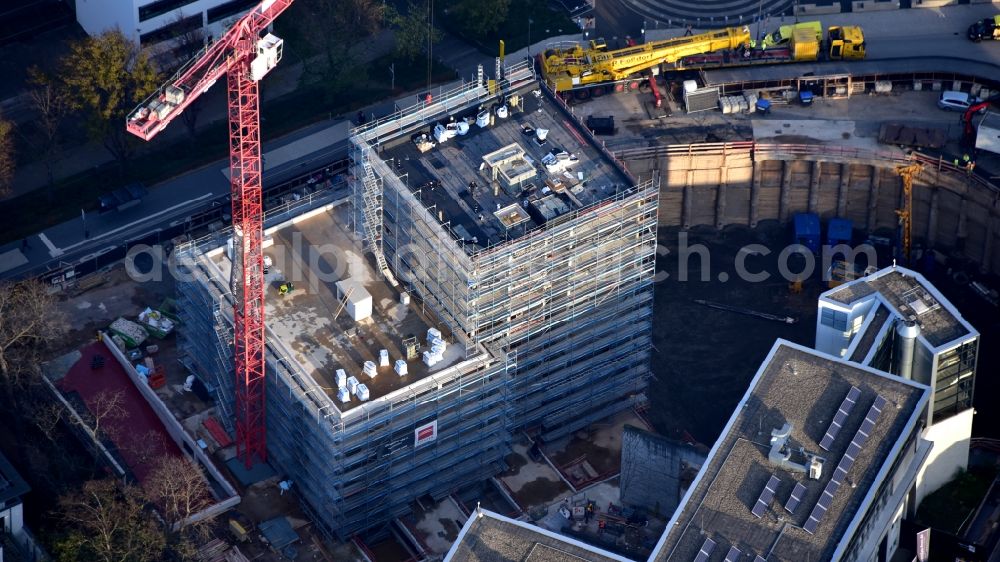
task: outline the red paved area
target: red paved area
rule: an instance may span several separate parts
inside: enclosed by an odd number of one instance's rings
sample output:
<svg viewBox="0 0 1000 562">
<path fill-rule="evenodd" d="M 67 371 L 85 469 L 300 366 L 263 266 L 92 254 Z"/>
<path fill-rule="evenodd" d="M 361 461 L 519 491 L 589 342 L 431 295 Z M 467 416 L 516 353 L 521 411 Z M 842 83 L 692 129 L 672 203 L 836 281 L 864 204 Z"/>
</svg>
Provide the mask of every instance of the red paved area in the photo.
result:
<svg viewBox="0 0 1000 562">
<path fill-rule="evenodd" d="M 121 391 L 122 395 L 122 407 L 126 414 L 121 418 L 102 421 L 109 429 L 108 433 L 121 455 L 140 483 L 144 482 L 149 473 L 155 468 L 157 459 L 165 455 L 182 456 L 181 452 L 149 405 L 129 378 L 122 367 L 102 342 L 95 342 L 81 349 L 82 356 L 57 385 L 63 392 L 76 391 L 92 412 L 95 397 L 105 390 L 108 395 Z M 104 356 L 104 366 L 93 370 L 91 364 L 94 355 Z"/>
</svg>

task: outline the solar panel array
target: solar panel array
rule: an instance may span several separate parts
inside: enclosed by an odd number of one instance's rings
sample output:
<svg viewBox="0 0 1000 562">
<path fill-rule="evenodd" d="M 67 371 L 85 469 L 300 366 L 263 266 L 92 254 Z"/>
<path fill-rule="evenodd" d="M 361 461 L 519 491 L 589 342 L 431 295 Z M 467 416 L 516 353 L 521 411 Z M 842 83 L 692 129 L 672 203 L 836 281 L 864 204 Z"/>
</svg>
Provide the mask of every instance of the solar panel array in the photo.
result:
<svg viewBox="0 0 1000 562">
<path fill-rule="evenodd" d="M 736 547 L 732 545 L 726 556 L 724 562 L 736 562 L 741 558 L 742 552 Z"/>
<path fill-rule="evenodd" d="M 835 494 L 843 483 L 846 476 L 869 437 L 882 410 L 887 403 L 886 399 L 878 395 L 852 441 L 819 499 L 803 528 L 809 533 L 813 534 L 831 505 Z"/>
<path fill-rule="evenodd" d="M 806 486 L 799 482 L 795 486 L 788 500 L 785 505 L 785 510 L 792 514 L 795 512 L 806 492 Z"/>
<path fill-rule="evenodd" d="M 710 538 L 706 538 L 698 554 L 695 559 L 695 562 L 707 562 L 709 559 L 717 544 Z"/>
<path fill-rule="evenodd" d="M 861 394 L 860 389 L 852 386 L 847 394 L 830 424 L 829 428 L 819 444 L 822 449 L 829 451 L 832 444 Z"/>
<path fill-rule="evenodd" d="M 753 515 L 758 518 L 761 518 L 769 506 L 774 497 L 776 491 L 781 480 L 772 474 L 770 478 L 761 493 L 752 511 Z"/>
</svg>

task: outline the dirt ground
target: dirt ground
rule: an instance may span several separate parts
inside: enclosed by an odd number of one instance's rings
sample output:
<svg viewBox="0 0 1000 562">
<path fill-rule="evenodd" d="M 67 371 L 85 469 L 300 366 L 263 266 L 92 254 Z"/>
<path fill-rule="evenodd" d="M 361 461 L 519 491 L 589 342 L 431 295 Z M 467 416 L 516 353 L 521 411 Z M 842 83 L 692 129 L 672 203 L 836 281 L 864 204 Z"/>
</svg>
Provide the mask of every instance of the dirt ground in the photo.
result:
<svg viewBox="0 0 1000 562">
<path fill-rule="evenodd" d="M 687 267 L 687 280 L 682 280 L 682 247 L 678 229 L 659 229 L 659 243 L 670 251 L 658 257 L 657 268 L 660 278 L 664 272 L 670 276 L 655 285 L 652 370 L 654 374 L 648 392 L 651 405 L 647 415 L 657 432 L 681 440 L 685 431 L 702 443 L 712 445 L 777 337 L 812 346 L 815 329 L 816 299 L 825 288 L 817 276 L 805 282 L 801 294 L 790 294 L 788 283 L 778 275 L 778 252 L 792 237 L 785 226 L 767 222 L 754 230 L 745 227 L 699 228 L 687 233 L 686 247 L 691 249 Z M 736 273 L 736 256 L 739 248 L 749 244 L 759 244 L 776 249 L 768 256 L 749 256 L 745 261 L 748 272 L 768 272 L 771 279 L 755 283 L 741 280 Z M 695 298 L 795 318 L 799 321 L 792 325 L 712 308 L 696 303 Z M 709 275 L 703 280 L 699 256 L 693 253 L 695 244 L 703 245 L 709 255 Z"/>
</svg>

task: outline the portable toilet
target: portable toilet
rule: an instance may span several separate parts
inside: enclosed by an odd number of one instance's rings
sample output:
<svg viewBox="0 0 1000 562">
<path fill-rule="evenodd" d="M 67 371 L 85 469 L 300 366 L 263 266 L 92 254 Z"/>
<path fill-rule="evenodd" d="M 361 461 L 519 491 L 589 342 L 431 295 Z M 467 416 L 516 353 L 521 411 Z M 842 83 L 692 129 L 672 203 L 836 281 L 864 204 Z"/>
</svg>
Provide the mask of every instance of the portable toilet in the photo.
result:
<svg viewBox="0 0 1000 562">
<path fill-rule="evenodd" d="M 819 254 L 821 233 L 820 232 L 820 221 L 818 215 L 811 213 L 798 213 L 793 217 L 794 227 L 794 243 L 800 244 L 806 247 L 815 254 Z"/>
<path fill-rule="evenodd" d="M 852 220 L 840 218 L 833 218 L 828 222 L 827 231 L 826 244 L 830 246 L 835 246 L 839 244 L 851 244 L 853 225 Z"/>
</svg>

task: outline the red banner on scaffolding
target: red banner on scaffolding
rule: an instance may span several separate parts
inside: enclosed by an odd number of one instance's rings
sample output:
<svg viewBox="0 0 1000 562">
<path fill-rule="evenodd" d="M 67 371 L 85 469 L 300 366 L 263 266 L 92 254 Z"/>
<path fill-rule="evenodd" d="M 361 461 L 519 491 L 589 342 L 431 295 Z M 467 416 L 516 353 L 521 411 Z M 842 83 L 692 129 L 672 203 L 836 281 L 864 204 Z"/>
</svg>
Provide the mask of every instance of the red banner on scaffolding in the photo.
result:
<svg viewBox="0 0 1000 562">
<path fill-rule="evenodd" d="M 414 432 L 414 446 L 419 447 L 435 440 L 437 436 L 437 421 L 435 420 L 416 428 Z"/>
</svg>

